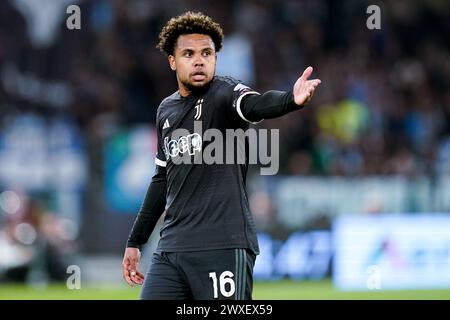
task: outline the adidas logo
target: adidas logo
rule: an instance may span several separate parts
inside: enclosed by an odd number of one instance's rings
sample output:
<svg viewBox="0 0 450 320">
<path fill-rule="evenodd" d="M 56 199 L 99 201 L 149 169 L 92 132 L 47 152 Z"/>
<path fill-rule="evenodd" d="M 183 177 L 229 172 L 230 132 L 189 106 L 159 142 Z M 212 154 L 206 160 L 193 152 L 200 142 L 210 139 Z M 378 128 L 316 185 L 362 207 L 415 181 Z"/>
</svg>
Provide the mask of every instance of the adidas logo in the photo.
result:
<svg viewBox="0 0 450 320">
<path fill-rule="evenodd" d="M 165 120 L 162 130 L 163 129 L 165 129 L 170 127 L 170 125 L 168 119 Z"/>
</svg>

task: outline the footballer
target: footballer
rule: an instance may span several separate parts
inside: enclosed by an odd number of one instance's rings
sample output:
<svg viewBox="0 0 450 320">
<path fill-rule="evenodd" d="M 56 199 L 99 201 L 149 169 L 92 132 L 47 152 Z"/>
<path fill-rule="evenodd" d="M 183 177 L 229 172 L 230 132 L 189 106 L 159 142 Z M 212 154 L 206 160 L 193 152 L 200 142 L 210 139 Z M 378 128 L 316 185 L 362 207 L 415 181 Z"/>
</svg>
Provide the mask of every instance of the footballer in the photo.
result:
<svg viewBox="0 0 450 320">
<path fill-rule="evenodd" d="M 156 169 L 127 241 L 122 267 L 124 278 L 129 285 L 142 285 L 140 299 L 198 299 L 202 300 L 219 299 L 250 300 L 252 296 L 254 263 L 259 251 L 254 222 L 250 211 L 246 186 L 247 163 L 224 164 L 211 164 L 176 161 L 181 157 L 196 157 L 204 147 L 200 136 L 193 138 L 195 121 L 201 121 L 203 130 L 214 129 L 224 132 L 228 129 L 247 129 L 251 123 L 278 117 L 300 109 L 310 100 L 317 86 L 322 82 L 318 79 L 308 80 L 313 70 L 309 66 L 293 85 L 292 90 L 286 92 L 271 90 L 261 94 L 235 79 L 215 75 L 217 53 L 222 48 L 223 34 L 221 27 L 209 17 L 201 13 L 187 12 L 168 21 L 160 33 L 157 47 L 167 55 L 169 65 L 176 75 L 178 90 L 163 100 L 157 110 L 156 124 L 158 144 L 156 158 Z M 164 220 L 157 249 L 153 254 L 151 264 L 145 277 L 138 269 L 141 248 L 147 241 L 160 217 L 164 213 Z M 181 129 L 188 133 L 185 137 L 174 137 L 174 132 Z"/>
</svg>

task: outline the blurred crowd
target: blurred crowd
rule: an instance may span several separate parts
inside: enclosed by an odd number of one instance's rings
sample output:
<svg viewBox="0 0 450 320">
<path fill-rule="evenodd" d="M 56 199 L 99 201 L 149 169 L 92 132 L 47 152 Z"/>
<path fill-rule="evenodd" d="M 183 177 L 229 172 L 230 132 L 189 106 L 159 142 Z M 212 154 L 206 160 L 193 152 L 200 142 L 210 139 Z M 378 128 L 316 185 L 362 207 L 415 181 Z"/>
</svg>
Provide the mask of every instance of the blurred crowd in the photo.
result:
<svg viewBox="0 0 450 320">
<path fill-rule="evenodd" d="M 325 175 L 422 174 L 433 175 L 450 172 L 450 53 L 449 49 L 450 17 L 448 2 L 444 0 L 422 1 L 393 1 L 381 3 L 381 30 L 369 30 L 366 26 L 368 1 L 256 0 L 208 1 L 203 0 L 131 1 L 117 0 L 71 1 L 80 6 L 82 15 L 82 30 L 68 30 L 65 26 L 67 1 L 39 1 L 39 14 L 33 12 L 32 0 L 10 0 L 0 2 L 0 119 L 4 121 L 9 115 L 30 112 L 50 117 L 61 116 L 71 119 L 81 127 L 88 141 L 103 137 L 114 128 L 142 123 L 154 123 L 157 106 L 162 99 L 176 90 L 175 77 L 169 70 L 165 56 L 155 48 L 159 31 L 168 19 L 187 10 L 199 10 L 211 16 L 222 25 L 226 36 L 225 47 L 243 50 L 224 53 L 223 59 L 228 61 L 235 56 L 250 59 L 236 74 L 260 92 L 272 89 L 289 90 L 307 65 L 315 67 L 314 77 L 322 79 L 322 85 L 307 109 L 282 118 L 263 122 L 260 126 L 281 129 L 281 168 L 283 173 L 293 175 Z"/>
<path fill-rule="evenodd" d="M 64 281 L 67 276 L 67 266 L 74 262 L 74 255 L 77 249 L 77 245 L 75 241 L 75 233 L 76 228 L 72 221 L 63 218 L 59 215 L 46 209 L 47 205 L 38 199 L 37 195 L 30 196 L 12 191 L 0 192 L 0 208 L 5 214 L 0 216 L 0 263 L 0 282 L 25 282 L 37 286 L 55 281 Z"/>
</svg>

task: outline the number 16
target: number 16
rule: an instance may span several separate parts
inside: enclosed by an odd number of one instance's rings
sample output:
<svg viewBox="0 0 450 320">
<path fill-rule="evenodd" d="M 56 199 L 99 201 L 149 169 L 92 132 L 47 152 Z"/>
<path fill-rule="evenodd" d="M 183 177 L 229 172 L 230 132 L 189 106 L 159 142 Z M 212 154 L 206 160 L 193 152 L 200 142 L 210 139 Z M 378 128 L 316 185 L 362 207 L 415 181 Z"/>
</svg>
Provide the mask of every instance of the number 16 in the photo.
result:
<svg viewBox="0 0 450 320">
<path fill-rule="evenodd" d="M 231 271 L 225 271 L 220 274 L 219 279 L 220 293 L 225 297 L 231 297 L 235 292 L 235 283 L 233 279 L 234 275 Z M 218 298 L 217 278 L 216 273 L 217 272 L 210 272 L 209 275 L 213 282 L 214 298 Z M 229 284 L 229 289 L 227 292 L 225 285 Z"/>
</svg>

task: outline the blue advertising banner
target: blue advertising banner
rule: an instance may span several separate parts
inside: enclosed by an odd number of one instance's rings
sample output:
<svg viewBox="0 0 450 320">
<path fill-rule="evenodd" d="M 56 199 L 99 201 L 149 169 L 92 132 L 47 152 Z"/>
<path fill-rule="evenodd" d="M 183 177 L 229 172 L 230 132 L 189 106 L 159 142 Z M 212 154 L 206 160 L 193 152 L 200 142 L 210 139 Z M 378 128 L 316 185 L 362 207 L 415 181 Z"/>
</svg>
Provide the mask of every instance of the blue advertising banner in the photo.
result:
<svg viewBox="0 0 450 320">
<path fill-rule="evenodd" d="M 338 217 L 333 227 L 333 241 L 335 249 L 333 269 L 333 280 L 336 287 L 342 290 L 424 289 L 450 288 L 450 214 L 432 214 L 410 215 L 397 214 L 374 216 L 356 216 Z"/>
</svg>

